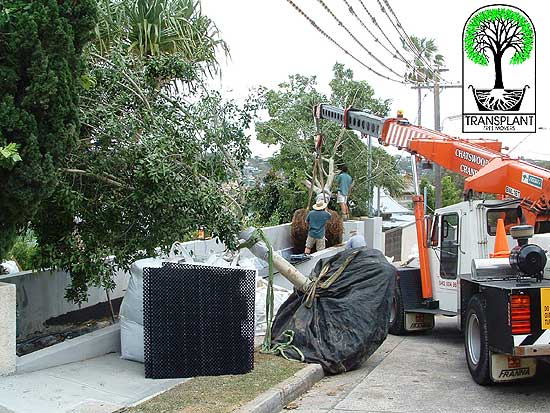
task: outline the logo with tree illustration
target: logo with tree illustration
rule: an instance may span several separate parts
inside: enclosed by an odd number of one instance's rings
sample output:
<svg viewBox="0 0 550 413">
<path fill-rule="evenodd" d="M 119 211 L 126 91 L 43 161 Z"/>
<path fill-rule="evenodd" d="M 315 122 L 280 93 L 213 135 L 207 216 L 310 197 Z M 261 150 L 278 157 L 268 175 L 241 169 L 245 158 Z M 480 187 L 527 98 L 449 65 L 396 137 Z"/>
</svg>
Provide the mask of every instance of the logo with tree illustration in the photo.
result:
<svg viewBox="0 0 550 413">
<path fill-rule="evenodd" d="M 519 111 L 527 91 L 531 86 L 525 82 L 521 88 L 517 88 L 517 72 L 507 77 L 510 66 L 523 65 L 534 55 L 534 42 L 535 34 L 533 25 L 527 15 L 519 9 L 511 6 L 497 5 L 499 6 L 489 6 L 474 13 L 466 24 L 464 32 L 464 45 L 465 57 L 477 65 L 484 66 L 488 70 L 492 66 L 494 73 L 494 83 L 491 89 L 488 84 L 477 87 L 471 84 L 467 88 L 472 90 L 478 110 L 482 112 L 500 111 L 507 112 Z M 469 79 L 473 83 L 478 80 L 469 75 Z M 504 86 L 516 82 L 515 87 L 506 87 Z"/>
</svg>

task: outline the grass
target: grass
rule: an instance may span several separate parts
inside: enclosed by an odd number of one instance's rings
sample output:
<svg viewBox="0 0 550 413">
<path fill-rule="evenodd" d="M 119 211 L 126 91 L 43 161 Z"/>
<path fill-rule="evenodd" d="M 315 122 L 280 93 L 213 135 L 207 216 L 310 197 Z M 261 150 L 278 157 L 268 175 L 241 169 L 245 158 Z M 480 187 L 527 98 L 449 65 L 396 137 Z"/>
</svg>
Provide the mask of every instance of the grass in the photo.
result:
<svg viewBox="0 0 550 413">
<path fill-rule="evenodd" d="M 253 371 L 244 375 L 201 377 L 194 378 L 160 395 L 137 406 L 123 411 L 130 413 L 163 413 L 167 412 L 188 413 L 221 413 L 232 412 L 275 385 L 290 377 L 295 373 L 305 367 L 305 364 L 294 361 L 288 361 L 281 357 L 263 354 L 255 352 L 255 366 Z"/>
</svg>

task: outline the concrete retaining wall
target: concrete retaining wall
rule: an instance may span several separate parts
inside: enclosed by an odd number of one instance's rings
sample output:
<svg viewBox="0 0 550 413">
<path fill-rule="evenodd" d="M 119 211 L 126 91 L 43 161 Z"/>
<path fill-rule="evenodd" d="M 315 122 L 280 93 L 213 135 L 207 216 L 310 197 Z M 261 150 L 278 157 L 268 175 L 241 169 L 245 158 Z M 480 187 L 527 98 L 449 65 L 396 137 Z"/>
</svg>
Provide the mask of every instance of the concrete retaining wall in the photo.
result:
<svg viewBox="0 0 550 413">
<path fill-rule="evenodd" d="M 0 283 L 0 376 L 10 374 L 15 372 L 16 356 L 16 290 L 13 284 Z"/>
<path fill-rule="evenodd" d="M 407 226 L 402 227 L 401 258 L 402 263 L 407 260 L 409 256 L 413 253 L 413 250 L 415 250 L 417 255 L 418 253 L 416 227 L 415 223 L 412 223 Z"/>
<path fill-rule="evenodd" d="M 0 282 L 14 284 L 16 288 L 17 306 L 17 337 L 24 337 L 42 329 L 45 321 L 69 312 L 92 306 L 107 301 L 104 289 L 93 287 L 89 289 L 88 300 L 79 306 L 65 299 L 65 291 L 70 282 L 70 277 L 68 273 L 61 271 L 42 271 L 36 272 L 28 271 L 0 276 Z M 119 271 L 115 276 L 116 288 L 111 294 L 111 298 L 115 299 L 123 296 L 128 284 L 129 274 Z"/>
<path fill-rule="evenodd" d="M 367 245 L 371 248 L 377 249 L 384 252 L 384 245 L 382 235 L 382 217 L 375 217 L 373 218 L 369 218 L 364 221 L 365 229 L 365 238 L 367 242 Z"/>
</svg>

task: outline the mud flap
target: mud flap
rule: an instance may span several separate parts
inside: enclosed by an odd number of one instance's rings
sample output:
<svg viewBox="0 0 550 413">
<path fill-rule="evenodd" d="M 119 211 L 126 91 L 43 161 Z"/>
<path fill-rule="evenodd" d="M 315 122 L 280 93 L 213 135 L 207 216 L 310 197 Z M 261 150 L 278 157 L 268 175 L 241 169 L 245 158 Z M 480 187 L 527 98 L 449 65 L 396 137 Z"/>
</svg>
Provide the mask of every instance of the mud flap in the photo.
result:
<svg viewBox="0 0 550 413">
<path fill-rule="evenodd" d="M 434 327 L 434 314 L 418 313 L 405 313 L 405 330 L 409 332 L 414 331 L 429 330 Z"/>
<path fill-rule="evenodd" d="M 491 354 L 490 362 L 491 378 L 494 382 L 503 382 L 524 379 L 533 377 L 536 374 L 537 360 L 533 358 L 515 357 L 503 354 Z"/>
</svg>

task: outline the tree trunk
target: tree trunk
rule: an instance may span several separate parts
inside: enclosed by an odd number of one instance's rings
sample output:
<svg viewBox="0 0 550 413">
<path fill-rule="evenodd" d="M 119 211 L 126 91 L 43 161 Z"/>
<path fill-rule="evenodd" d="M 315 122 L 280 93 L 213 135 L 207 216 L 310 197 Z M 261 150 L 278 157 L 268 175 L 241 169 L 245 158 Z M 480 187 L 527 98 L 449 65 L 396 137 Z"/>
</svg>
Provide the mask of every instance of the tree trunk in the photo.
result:
<svg viewBox="0 0 550 413">
<path fill-rule="evenodd" d="M 494 56 L 495 72 L 495 80 L 494 89 L 502 89 L 504 88 L 503 84 L 502 75 L 502 54 L 499 53 Z"/>
<path fill-rule="evenodd" d="M 281 256 L 273 251 L 273 266 L 280 274 L 286 278 L 300 291 L 306 291 L 311 281 Z M 268 261 L 269 250 L 263 241 L 259 241 L 248 248 L 251 253 L 257 257 L 265 261 Z M 255 228 L 250 227 L 240 232 L 239 238 L 248 241 L 252 234 L 255 232 Z"/>
</svg>

